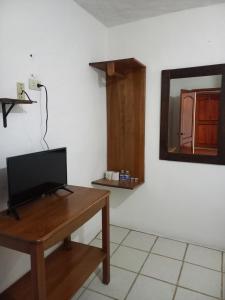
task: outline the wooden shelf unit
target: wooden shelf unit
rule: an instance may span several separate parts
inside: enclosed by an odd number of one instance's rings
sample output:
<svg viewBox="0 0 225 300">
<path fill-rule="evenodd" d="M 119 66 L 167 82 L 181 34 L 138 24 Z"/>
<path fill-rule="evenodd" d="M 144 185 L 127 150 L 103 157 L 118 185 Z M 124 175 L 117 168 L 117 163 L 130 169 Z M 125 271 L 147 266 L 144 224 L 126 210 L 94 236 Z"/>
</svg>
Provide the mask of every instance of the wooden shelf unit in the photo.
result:
<svg viewBox="0 0 225 300">
<path fill-rule="evenodd" d="M 3 121 L 3 125 L 5 129 L 7 126 L 7 117 L 15 105 L 22 104 L 31 104 L 36 103 L 36 101 L 24 100 L 15 99 L 7 98 L 0 98 L 0 102 L 2 107 Z M 7 111 L 6 109 L 6 105 L 10 105 Z"/>
<path fill-rule="evenodd" d="M 61 191 L 54 195 L 44 197 L 20 207 L 17 209 L 21 219 L 19 221 L 8 215 L 6 211 L 0 213 L 0 246 L 12 249 L 29 254 L 31 258 L 31 271 L 26 274 L 12 285 L 0 294 L 0 300 L 68 300 L 75 294 L 101 262 L 103 262 L 103 283 L 108 284 L 110 280 L 109 209 L 109 192 L 104 190 L 89 188 L 70 186 L 74 193 L 69 195 L 66 191 Z M 70 234 L 81 226 L 100 210 L 102 210 L 102 249 L 70 241 L 71 240 Z M 45 259 L 43 251 L 63 240 L 63 244 Z"/>
<path fill-rule="evenodd" d="M 142 184 L 143 184 L 143 182 L 125 181 L 108 180 L 106 179 L 98 179 L 100 180 L 92 181 L 92 184 L 103 186 L 105 186 L 117 188 L 133 190 L 134 189 Z"/>
<path fill-rule="evenodd" d="M 139 179 L 139 183 L 134 186 L 135 187 L 143 183 L 144 181 L 144 158 L 145 124 L 145 100 L 146 78 L 146 67 L 136 59 L 132 58 L 126 59 L 89 63 L 90 66 L 105 72 L 106 76 L 107 108 L 107 170 L 114 171 L 129 170 L 132 177 L 135 177 Z M 114 186 L 115 188 L 115 183 L 109 184 L 107 181 L 101 180 L 101 185 Z M 120 182 L 116 187 L 125 188 Z M 94 181 L 93 184 L 100 184 L 99 181 Z M 131 186 L 134 184 L 130 183 L 125 186 Z"/>
</svg>

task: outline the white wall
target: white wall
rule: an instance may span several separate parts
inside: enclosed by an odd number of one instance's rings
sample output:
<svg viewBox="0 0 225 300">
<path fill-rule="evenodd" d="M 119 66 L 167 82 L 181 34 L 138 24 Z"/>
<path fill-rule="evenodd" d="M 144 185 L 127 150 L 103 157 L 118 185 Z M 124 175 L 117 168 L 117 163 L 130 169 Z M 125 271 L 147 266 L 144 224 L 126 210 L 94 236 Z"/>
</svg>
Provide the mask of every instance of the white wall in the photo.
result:
<svg viewBox="0 0 225 300">
<path fill-rule="evenodd" d="M 147 65 L 146 132 L 146 158 L 145 162 L 146 170 L 145 175 L 146 183 L 134 192 L 122 191 L 114 191 L 111 201 L 112 208 L 111 213 L 111 219 L 112 223 L 148 232 L 155 233 L 174 238 L 198 243 L 218 248 L 225 248 L 225 166 L 163 161 L 159 160 L 160 95 L 161 81 L 161 70 L 221 63 L 225 63 L 225 42 L 224 38 L 225 26 L 225 4 L 203 8 L 183 11 L 112 28 L 109 33 L 109 57 L 116 59 L 130 57 L 135 57 Z"/>
<path fill-rule="evenodd" d="M 103 60 L 106 55 L 107 39 L 107 29 L 84 11 L 72 0 L 19 0 L 0 0 L 0 97 L 16 97 L 16 81 L 25 82 L 27 91 L 38 104 L 16 107 L 8 117 L 8 127 L 4 129 L 0 118 L 0 208 L 2 209 L 6 206 L 7 192 L 6 184 L 5 157 L 31 152 L 43 149 L 40 142 L 44 129 L 45 116 L 44 112 L 45 100 L 44 93 L 30 92 L 27 87 L 30 74 L 35 74 L 48 89 L 49 95 L 49 131 L 47 139 L 51 148 L 63 146 L 68 146 L 68 171 L 69 183 L 77 185 L 89 186 L 92 179 L 100 178 L 106 167 L 106 125 L 105 87 L 101 84 L 97 73 L 87 65 L 90 61 Z M 29 267 L 29 261 L 27 255 L 19 255 L 7 249 L 0 248 L 0 291 L 4 289 Z M 80 230 L 76 237 L 80 240 L 90 240 L 98 231 L 100 227 L 99 216 Z M 41 110 L 43 126 L 41 130 Z M 33 54 L 33 59 L 28 55 Z"/>
<path fill-rule="evenodd" d="M 108 57 L 113 59 L 131 57 L 136 57 L 147 65 L 146 130 L 146 183 L 140 188 L 134 191 L 114 190 L 111 200 L 111 222 L 116 224 L 199 243 L 219 248 L 225 248 L 225 166 L 220 166 L 159 161 L 160 86 L 160 70 L 165 69 L 212 64 L 225 62 L 225 43 L 224 39 L 225 21 L 225 5 L 186 11 L 158 17 L 113 28 L 109 30 L 110 39 Z M 70 183 L 88 186 L 91 180 L 100 177 L 106 166 L 106 139 L 105 88 L 96 72 L 88 67 L 88 62 L 105 59 L 107 51 L 107 30 L 71 0 L 19 0 L 1 0 L 0 9 L 0 97 L 15 97 L 15 81 L 23 81 L 27 84 L 28 78 L 32 72 L 49 88 L 49 109 L 50 115 L 48 141 L 51 147 L 68 146 L 68 170 Z M 39 103 L 31 106 L 18 106 L 9 117 L 7 130 L 0 126 L 0 208 L 4 208 L 7 197 L 6 190 L 5 160 L 7 156 L 34 151 L 42 149 L 40 142 L 41 135 L 40 130 L 41 117 L 40 112 L 42 107 L 44 123 L 44 96 L 34 92 L 31 97 Z M 28 268 L 29 262 L 27 257 L 0 247 L 0 292 Z M 99 218 L 95 218 L 89 225 L 82 228 L 77 238 L 88 241 L 99 228 Z M 34 58 L 28 56 L 32 53 Z"/>
</svg>

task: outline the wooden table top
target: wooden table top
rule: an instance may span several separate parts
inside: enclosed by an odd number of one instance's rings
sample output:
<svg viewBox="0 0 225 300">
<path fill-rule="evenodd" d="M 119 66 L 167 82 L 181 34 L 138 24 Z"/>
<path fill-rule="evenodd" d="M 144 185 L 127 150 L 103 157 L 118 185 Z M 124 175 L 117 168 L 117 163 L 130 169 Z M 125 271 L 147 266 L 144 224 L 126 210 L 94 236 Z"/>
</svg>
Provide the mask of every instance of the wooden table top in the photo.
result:
<svg viewBox="0 0 225 300">
<path fill-rule="evenodd" d="M 79 220 L 80 217 L 91 210 L 100 209 L 104 204 L 105 199 L 110 193 L 109 191 L 97 189 L 74 186 L 68 186 L 75 193 L 71 194 L 65 191 L 59 191 L 55 194 L 38 199 L 23 206 L 16 208 L 21 219 L 18 221 L 12 216 L 7 216 L 6 211 L 0 213 L 0 237 L 9 237 L 28 242 L 39 242 L 48 240 L 58 231 L 75 220 Z"/>
</svg>

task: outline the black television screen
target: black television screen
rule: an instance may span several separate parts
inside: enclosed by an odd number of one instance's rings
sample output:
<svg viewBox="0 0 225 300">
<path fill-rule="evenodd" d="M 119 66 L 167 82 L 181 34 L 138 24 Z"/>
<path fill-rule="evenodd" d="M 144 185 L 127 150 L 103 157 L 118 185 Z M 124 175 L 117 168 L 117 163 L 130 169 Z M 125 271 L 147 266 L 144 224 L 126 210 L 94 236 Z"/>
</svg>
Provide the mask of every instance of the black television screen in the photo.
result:
<svg viewBox="0 0 225 300">
<path fill-rule="evenodd" d="M 16 207 L 41 195 L 55 190 L 67 184 L 67 171 L 66 152 L 66 148 L 61 148 L 57 149 L 44 151 L 23 155 L 11 157 L 7 158 L 8 189 L 9 197 L 8 206 L 12 208 Z"/>
</svg>

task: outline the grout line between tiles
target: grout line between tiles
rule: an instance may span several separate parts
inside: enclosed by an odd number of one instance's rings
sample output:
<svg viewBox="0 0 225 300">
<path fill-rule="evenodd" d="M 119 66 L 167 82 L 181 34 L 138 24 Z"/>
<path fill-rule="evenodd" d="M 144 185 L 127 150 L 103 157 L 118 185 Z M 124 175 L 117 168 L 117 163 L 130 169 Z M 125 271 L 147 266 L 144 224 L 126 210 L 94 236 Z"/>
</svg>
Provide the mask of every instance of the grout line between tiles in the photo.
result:
<svg viewBox="0 0 225 300">
<path fill-rule="evenodd" d="M 223 253 L 223 251 L 199 245 L 187 242 L 177 240 L 161 236 L 159 236 L 152 234 L 144 232 L 131 229 L 111 224 L 111 226 L 117 227 L 122 229 L 126 229 L 130 231 L 134 231 L 138 233 L 144 233 L 144 234 L 156 237 L 165 239 L 170 240 L 177 242 L 178 242 L 188 245 L 186 244 L 191 245 L 203 248 Z M 215 269 L 201 265 L 192 262 L 186 261 L 185 262 L 192 265 L 197 266 L 210 270 L 220 272 L 222 272 L 217 269 Z M 178 259 L 168 256 L 164 255 L 154 252 L 151 253 L 154 254 L 164 257 L 172 259 L 179 261 L 182 261 L 182 259 Z M 150 252 L 141 249 L 130 246 L 124 245 L 122 245 L 122 246 L 134 249 L 145 252 Z M 99 235 L 98 233 L 97 235 Z M 97 239 L 99 239 L 98 237 Z M 114 241 L 113 243 L 115 243 Z"/>
<path fill-rule="evenodd" d="M 196 244 L 189 242 L 188 241 L 189 245 L 190 245 L 203 248 L 210 250 L 217 251 L 217 252 L 221 252 L 224 250 L 212 248 L 199 244 Z"/>
<path fill-rule="evenodd" d="M 119 244 L 119 245 L 123 245 L 122 244 L 128 236 L 130 234 L 131 230 L 129 229 L 128 233 L 126 235 L 121 241 Z"/>
<path fill-rule="evenodd" d="M 212 295 L 206 294 L 206 293 L 191 289 L 183 286 L 179 286 L 179 287 L 188 291 L 192 291 L 191 292 L 206 296 L 217 300 L 221 300 L 221 298 L 216 297 Z"/>
<path fill-rule="evenodd" d="M 125 300 L 126 300 L 129 294 L 137 280 L 137 279 L 140 274 L 142 269 L 150 255 L 152 250 L 158 239 L 158 238 L 157 236 L 151 248 L 150 249 L 148 254 L 141 267 L 139 270 L 139 271 L 136 276 L 126 295 L 124 299 Z"/>
<path fill-rule="evenodd" d="M 191 242 L 183 241 L 171 238 L 156 234 L 152 233 L 144 232 L 145 231 L 140 231 L 133 229 L 112 224 L 109 224 L 112 226 L 121 228 L 126 229 L 128 230 L 137 232 L 146 234 L 148 235 L 157 237 L 170 240 L 182 243 L 191 245 L 200 247 L 205 248 L 211 250 L 217 251 L 220 252 L 224 250 L 222 249 L 211 248 L 200 244 L 196 244 Z"/>
<path fill-rule="evenodd" d="M 100 292 L 92 289 L 90 288 L 88 288 L 86 289 L 95 293 L 109 298 L 109 299 L 118 300 L 120 299 L 116 298 L 113 297 Z"/>
<path fill-rule="evenodd" d="M 185 259 L 187 251 L 189 245 L 194 245 L 212 250 L 220 251 L 219 250 L 197 245 L 190 243 L 186 243 L 186 247 L 184 255 L 182 260 L 177 259 L 166 256 L 156 253 L 152 252 L 154 246 L 159 238 L 161 237 L 165 239 L 176 241 L 181 243 L 185 243 L 174 239 L 166 238 L 152 234 L 131 229 L 110 224 L 112 226 L 121 228 L 129 230 L 128 231 L 128 232 L 125 236 L 121 241 L 122 242 L 118 243 L 112 242 L 112 243 L 117 245 L 116 249 L 112 252 L 111 257 L 117 251 L 120 246 L 124 246 L 125 247 L 130 248 L 141 251 L 146 253 L 147 252 L 148 254 L 138 273 L 124 268 L 112 265 L 113 267 L 131 272 L 136 274 L 136 276 L 124 299 L 125 300 L 126 300 L 138 277 L 140 275 L 154 279 L 171 285 L 176 286 L 176 287 L 172 300 L 175 300 L 176 295 L 178 287 L 207 296 L 211 297 L 215 299 L 222 300 L 223 298 L 223 277 L 225 274 L 223 274 L 223 265 L 224 255 L 223 250 L 219 252 L 222 252 L 221 275 L 221 298 L 206 294 L 202 292 L 198 291 L 182 286 L 179 285 L 179 282 L 183 268 L 185 262 L 186 263 L 197 266 L 207 269 L 215 271 L 220 272 L 220 271 L 199 265 L 188 262 L 185 261 Z M 178 278 L 177 283 L 175 284 L 152 277 L 147 275 L 141 274 L 141 271 L 143 267 L 150 255 L 151 254 L 153 254 L 164 257 L 179 261 L 182 261 L 182 264 L 180 272 Z M 136 248 L 124 245 L 122 245 L 123 242 L 131 232 L 132 231 L 143 233 L 156 238 L 152 246 L 149 251 L 149 252 Z M 118 300 L 117 299 L 94 290 L 89 287 L 92 282 L 95 278 L 100 272 L 100 270 L 99 269 L 96 275 L 95 275 L 88 285 L 84 289 L 84 290 L 78 298 L 79 300 L 80 298 L 86 290 L 90 290 L 97 293 L 113 299 Z M 96 237 L 100 234 L 98 233 L 93 239 L 90 243 L 94 241 L 96 239 L 101 240 L 103 239 Z"/>
<path fill-rule="evenodd" d="M 174 283 L 169 282 L 165 280 L 161 279 L 148 275 L 146 275 L 141 273 L 137 275 L 141 275 L 141 276 L 149 278 L 162 282 L 173 286 L 176 287 L 176 284 Z"/>
<path fill-rule="evenodd" d="M 113 242 L 110 243 L 116 244 L 116 245 L 125 247 L 140 251 L 144 252 L 145 253 L 149 253 L 150 250 L 145 250 L 131 246 L 126 245 L 124 244 L 120 244 Z M 95 239 L 99 240 L 101 240 L 103 239 L 97 238 Z M 156 236 L 153 237 L 156 238 Z M 123 242 L 125 240 L 124 238 Z"/>
<path fill-rule="evenodd" d="M 212 299 L 222 300 L 220 299 L 222 298 L 218 297 L 211 295 L 205 293 L 200 291 L 185 287 L 186 286 L 179 285 L 180 288 L 190 291 L 196 293 L 209 297 L 214 298 Z"/>
<path fill-rule="evenodd" d="M 89 289 L 92 290 L 89 287 L 94 280 L 97 275 L 99 274 L 101 270 L 96 269 L 97 271 L 95 275 L 94 275 L 92 279 L 85 288 L 83 285 L 84 289 L 84 290 L 78 298 L 77 300 L 81 299 L 80 298 L 88 288 L 89 291 Z M 130 233 L 130 229 L 123 240 L 122 238 L 122 240 L 120 244 L 114 243 L 114 244 L 118 245 L 115 249 L 110 256 L 110 261 L 111 259 L 111 257 L 116 251 L 119 247 L 120 245 L 123 241 L 128 235 Z M 96 236 L 90 241 L 89 245 L 96 239 L 101 240 L 103 239 L 98 239 L 97 236 L 103 231 L 101 230 L 102 231 L 98 232 Z M 101 294 L 105 296 L 107 295 Z M 113 298 L 111 299 L 115 299 L 117 298 Z M 93 289 L 92 291 L 94 291 Z"/>
<path fill-rule="evenodd" d="M 173 300 L 175 299 L 178 287 L 181 275 L 181 273 L 182 273 L 185 261 L 185 259 L 188 247 L 189 247 L 189 243 L 188 245 L 187 243 L 184 255 L 182 260 L 182 264 L 178 277 L 177 281 L 176 286 L 172 300 Z"/>
<path fill-rule="evenodd" d="M 172 283 L 158 278 L 153 277 L 148 275 L 142 274 L 139 272 L 138 273 L 124 268 L 112 265 L 110 265 L 117 269 L 124 270 L 128 272 L 133 273 L 137 275 L 135 279 L 135 280 L 130 288 L 126 297 L 128 296 L 129 292 L 132 288 L 136 281 L 138 276 L 140 275 L 144 277 L 150 278 L 160 282 L 168 284 L 178 288 L 179 287 L 192 292 L 203 295 L 209 297 L 213 298 L 214 299 L 221 300 L 221 298 L 216 297 L 212 295 L 207 294 L 203 292 L 196 290 L 183 286 L 179 285 L 178 287 L 176 283 Z M 98 292 L 88 286 L 86 289 L 89 290 L 96 292 Z M 112 297 L 102 293 L 101 294 L 107 297 Z M 100 273 L 99 271 L 98 274 Z M 124 300 L 126 299 L 125 297 Z"/>
<path fill-rule="evenodd" d="M 79 300 L 82 295 L 83 295 L 87 288 L 83 288 L 82 286 L 83 290 L 79 296 L 78 296 L 77 300 Z M 77 293 L 79 291 L 78 289 Z M 74 297 L 76 295 L 75 293 Z"/>
<path fill-rule="evenodd" d="M 222 300 L 224 296 L 223 293 L 223 288 L 224 280 L 223 282 L 224 276 L 223 272 L 224 258 L 224 254 L 222 251 L 222 255 L 221 270 L 221 298 Z"/>
<path fill-rule="evenodd" d="M 192 289 L 184 286 L 176 286 L 178 285 L 164 280 L 153 277 L 148 275 L 140 274 L 141 276 L 149 278 L 165 283 L 176 287 L 179 288 L 179 287 L 192 292 L 203 295 L 209 297 L 213 298 L 214 299 L 221 300 L 221 298 L 216 297 L 212 295 L 206 294 L 206 293 L 195 290 Z"/>
<path fill-rule="evenodd" d="M 119 266 L 111 264 L 109 265 L 115 268 L 118 268 L 125 271 L 136 274 L 136 275 L 140 272 L 136 272 L 132 270 Z"/>
<path fill-rule="evenodd" d="M 188 264 L 199 267 L 205 269 L 220 273 L 221 273 L 221 271 L 207 267 L 201 265 L 195 264 L 187 261 L 183 261 L 187 264 Z"/>
<path fill-rule="evenodd" d="M 125 245 L 124 244 L 120 244 L 113 242 L 110 243 L 118 245 L 117 246 L 117 247 L 113 252 L 111 256 L 112 256 L 119 247 L 119 246 L 123 246 L 124 247 L 129 248 L 140 251 L 145 253 L 149 253 L 149 251 L 134 247 Z M 209 270 L 215 271 L 221 273 L 219 272 L 222 272 L 217 269 L 215 269 L 198 264 L 192 262 L 186 261 L 185 262 L 185 263 L 195 266 L 196 266 Z M 151 252 L 151 254 L 152 254 L 166 258 L 172 259 L 173 260 L 182 262 L 182 259 L 180 259 L 168 256 L 155 252 Z M 98 240 L 102 240 L 103 239 L 95 238 Z M 193 244 L 188 244 L 191 245 Z"/>
<path fill-rule="evenodd" d="M 110 256 L 110 260 L 111 262 L 111 258 L 118 249 L 120 246 L 119 244 L 116 244 L 117 246 L 112 252 Z"/>
<path fill-rule="evenodd" d="M 112 256 L 122 244 L 122 242 L 126 239 L 129 234 L 131 230 L 129 230 L 127 234 L 125 236 L 121 241 L 119 244 L 117 243 L 113 243 L 118 245 L 118 246 L 112 253 L 110 256 L 110 260 L 111 262 L 111 258 Z M 89 288 L 91 284 L 99 273 L 100 273 L 100 270 L 98 270 L 97 273 L 90 282 L 85 289 L 86 291 L 87 289 L 90 290 L 95 291 L 93 290 L 90 288 Z M 91 242 L 91 243 L 96 239 L 97 239 L 96 237 L 98 236 L 100 232 L 102 232 L 101 230 L 96 236 Z M 101 294 L 108 297 L 108 296 L 101 293 L 98 294 Z M 110 297 L 113 299 L 117 299 L 116 300 L 118 299 Z M 80 299 L 80 296 L 77 298 Z M 82 295 L 84 293 L 83 291 Z M 101 238 L 100 240 L 102 240 Z"/>
<path fill-rule="evenodd" d="M 132 249 L 137 250 L 146 254 L 147 253 L 149 253 L 149 249 L 147 252 L 147 250 L 143 250 L 135 247 L 129 246 L 123 244 L 119 245 L 126 248 L 128 248 Z"/>
</svg>

